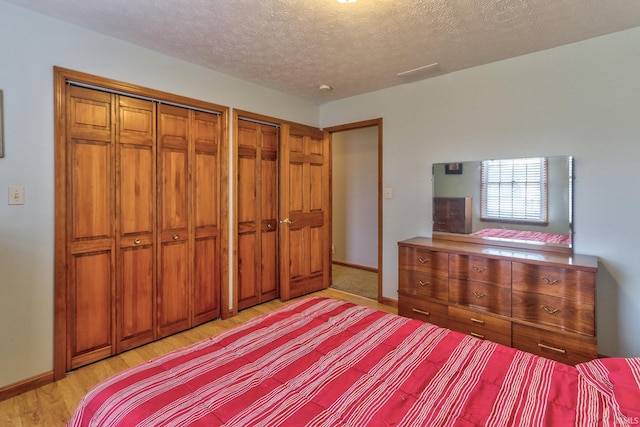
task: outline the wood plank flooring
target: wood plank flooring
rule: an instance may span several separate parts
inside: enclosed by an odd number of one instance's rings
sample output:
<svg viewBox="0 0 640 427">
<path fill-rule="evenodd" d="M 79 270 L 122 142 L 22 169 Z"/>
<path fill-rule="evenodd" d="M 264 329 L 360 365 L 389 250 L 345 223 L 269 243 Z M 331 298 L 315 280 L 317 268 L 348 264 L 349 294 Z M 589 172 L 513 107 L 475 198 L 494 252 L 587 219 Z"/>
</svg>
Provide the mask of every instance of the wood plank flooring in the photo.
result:
<svg viewBox="0 0 640 427">
<path fill-rule="evenodd" d="M 241 324 L 256 316 L 275 310 L 295 300 L 285 303 L 275 300 L 241 311 L 237 316 L 223 320 L 215 320 L 189 330 L 78 369 L 70 373 L 64 379 L 0 402 L 0 426 L 9 427 L 45 426 L 50 427 L 65 426 L 81 398 L 97 383 L 123 370 L 171 351 L 205 339 Z M 310 295 L 328 297 L 351 302 L 392 313 L 397 313 L 397 309 L 387 305 L 380 304 L 373 300 L 332 289 L 327 289 Z"/>
</svg>

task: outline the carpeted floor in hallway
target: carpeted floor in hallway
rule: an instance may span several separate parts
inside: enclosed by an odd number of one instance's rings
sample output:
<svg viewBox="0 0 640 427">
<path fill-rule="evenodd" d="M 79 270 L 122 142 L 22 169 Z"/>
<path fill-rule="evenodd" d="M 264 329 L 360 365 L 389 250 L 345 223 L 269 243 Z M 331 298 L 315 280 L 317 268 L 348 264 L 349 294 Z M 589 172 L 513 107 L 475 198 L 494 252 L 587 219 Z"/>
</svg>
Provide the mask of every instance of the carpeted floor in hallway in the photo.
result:
<svg viewBox="0 0 640 427">
<path fill-rule="evenodd" d="M 332 281 L 331 288 L 366 297 L 375 300 L 378 298 L 378 275 L 377 273 L 355 268 L 332 264 Z"/>
</svg>

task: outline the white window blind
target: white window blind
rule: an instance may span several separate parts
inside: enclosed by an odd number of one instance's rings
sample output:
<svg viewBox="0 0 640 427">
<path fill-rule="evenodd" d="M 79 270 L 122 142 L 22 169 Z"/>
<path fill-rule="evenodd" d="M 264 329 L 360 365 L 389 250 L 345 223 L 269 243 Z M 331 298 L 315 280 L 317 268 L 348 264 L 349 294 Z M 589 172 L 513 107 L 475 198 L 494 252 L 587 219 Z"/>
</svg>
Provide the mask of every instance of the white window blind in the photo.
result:
<svg viewBox="0 0 640 427">
<path fill-rule="evenodd" d="M 481 169 L 481 219 L 487 220 L 513 222 L 547 223 L 547 160 L 543 157 L 483 161 Z"/>
</svg>

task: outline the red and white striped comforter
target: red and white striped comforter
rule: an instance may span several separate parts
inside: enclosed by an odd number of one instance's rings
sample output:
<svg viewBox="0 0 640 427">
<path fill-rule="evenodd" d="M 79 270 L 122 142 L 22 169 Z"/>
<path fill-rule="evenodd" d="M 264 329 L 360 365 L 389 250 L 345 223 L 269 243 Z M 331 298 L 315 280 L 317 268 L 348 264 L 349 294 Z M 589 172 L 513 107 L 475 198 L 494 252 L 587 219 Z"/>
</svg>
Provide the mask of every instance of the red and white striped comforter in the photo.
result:
<svg viewBox="0 0 640 427">
<path fill-rule="evenodd" d="M 171 353 L 114 376 L 100 384 L 84 397 L 70 422 L 69 426 L 181 426 L 185 425 L 226 426 L 366 426 L 581 426 L 622 425 L 620 411 L 611 402 L 612 397 L 595 385 L 593 375 L 582 375 L 576 368 L 418 321 L 331 299 L 309 298 L 255 319 L 239 327 L 189 347 Z"/>
<path fill-rule="evenodd" d="M 486 228 L 488 229 L 482 229 L 471 234 L 473 236 L 496 238 L 514 240 L 520 240 L 537 242 L 554 244 L 569 245 L 571 244 L 571 234 L 560 234 L 534 231 Z"/>
</svg>

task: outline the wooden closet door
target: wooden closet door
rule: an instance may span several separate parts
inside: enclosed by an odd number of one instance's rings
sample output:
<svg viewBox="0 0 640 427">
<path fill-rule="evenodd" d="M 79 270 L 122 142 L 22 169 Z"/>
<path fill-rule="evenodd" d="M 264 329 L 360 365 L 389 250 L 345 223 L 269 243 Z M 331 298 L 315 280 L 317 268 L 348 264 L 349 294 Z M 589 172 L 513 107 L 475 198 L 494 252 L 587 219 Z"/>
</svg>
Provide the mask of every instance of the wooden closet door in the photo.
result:
<svg viewBox="0 0 640 427">
<path fill-rule="evenodd" d="M 118 213 L 118 231 L 117 331 L 118 352 L 152 341 L 155 335 L 155 263 L 156 157 L 156 121 L 154 102 L 118 96 L 117 149 L 117 192 L 116 209 Z"/>
<path fill-rule="evenodd" d="M 260 204 L 261 219 L 260 228 L 261 232 L 260 293 L 260 303 L 279 297 L 279 290 L 278 261 L 279 257 L 278 220 L 278 152 L 280 141 L 278 127 L 266 125 L 261 125 L 260 130 L 261 152 L 260 165 Z"/>
<path fill-rule="evenodd" d="M 114 312 L 115 278 L 114 161 L 114 114 L 113 95 L 75 86 L 67 86 L 67 168 L 66 172 L 67 190 L 67 257 L 69 261 L 67 283 L 67 371 L 114 354 L 114 330 L 112 320 Z"/>
<path fill-rule="evenodd" d="M 158 180 L 158 235 L 157 282 L 158 338 L 186 329 L 190 326 L 192 293 L 191 280 L 193 261 L 190 251 L 190 196 L 191 190 L 189 184 L 189 110 L 161 104 L 158 108 Z"/>
<path fill-rule="evenodd" d="M 330 277 L 330 243 L 331 239 L 330 216 L 331 210 L 330 187 L 330 158 L 328 133 L 310 127 L 295 125 L 283 125 L 280 167 L 280 214 L 282 218 L 280 228 L 280 291 L 282 301 L 329 287 Z"/>
<path fill-rule="evenodd" d="M 221 313 L 220 300 L 220 257 L 219 202 L 220 189 L 219 176 L 219 153 L 221 129 L 220 117 L 214 114 L 192 111 L 191 116 L 192 140 L 194 165 L 193 170 L 193 226 L 194 246 L 193 315 L 192 325 L 196 325 L 219 317 Z"/>
<path fill-rule="evenodd" d="M 240 119 L 238 123 L 238 167 L 237 171 L 238 195 L 237 211 L 238 231 L 237 241 L 238 251 L 238 309 L 243 309 L 277 297 L 279 293 L 277 270 L 278 250 L 277 227 L 277 176 L 278 128 Z"/>
</svg>

